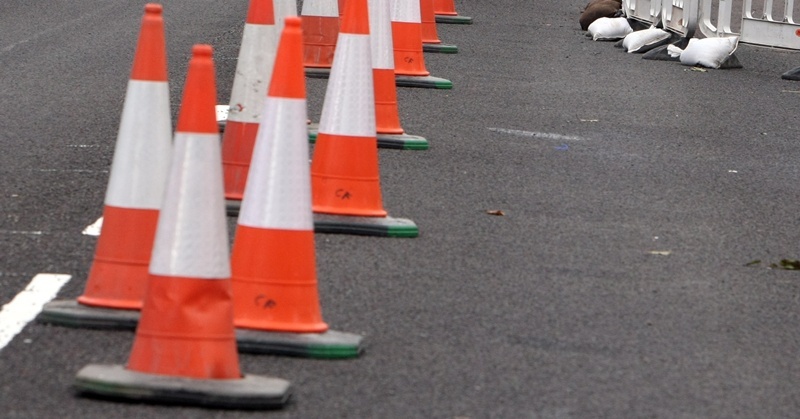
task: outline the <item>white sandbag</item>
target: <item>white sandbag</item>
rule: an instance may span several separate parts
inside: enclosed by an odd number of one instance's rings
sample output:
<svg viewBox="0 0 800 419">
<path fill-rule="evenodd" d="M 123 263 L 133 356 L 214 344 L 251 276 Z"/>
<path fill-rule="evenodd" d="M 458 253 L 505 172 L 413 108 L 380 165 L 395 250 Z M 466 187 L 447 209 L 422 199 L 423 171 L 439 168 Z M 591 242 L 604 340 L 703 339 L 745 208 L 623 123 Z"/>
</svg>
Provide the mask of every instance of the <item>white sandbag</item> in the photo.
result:
<svg viewBox="0 0 800 419">
<path fill-rule="evenodd" d="M 732 37 L 710 38 L 699 39 L 695 38 L 690 39 L 686 48 L 682 50 L 672 45 L 668 46 L 668 52 L 671 57 L 680 57 L 680 62 L 685 65 L 698 65 L 710 68 L 718 68 L 730 55 L 734 53 L 737 47 L 739 38 L 737 35 Z"/>
<path fill-rule="evenodd" d="M 611 18 L 603 17 L 594 21 L 588 28 L 589 33 L 595 41 L 602 40 L 613 40 L 622 39 L 633 31 L 630 25 L 625 17 Z"/>
<path fill-rule="evenodd" d="M 624 38 L 622 46 L 629 53 L 645 52 L 662 42 L 670 38 L 670 34 L 666 31 L 658 28 L 650 28 L 644 30 L 636 31 L 629 34 Z"/>
</svg>

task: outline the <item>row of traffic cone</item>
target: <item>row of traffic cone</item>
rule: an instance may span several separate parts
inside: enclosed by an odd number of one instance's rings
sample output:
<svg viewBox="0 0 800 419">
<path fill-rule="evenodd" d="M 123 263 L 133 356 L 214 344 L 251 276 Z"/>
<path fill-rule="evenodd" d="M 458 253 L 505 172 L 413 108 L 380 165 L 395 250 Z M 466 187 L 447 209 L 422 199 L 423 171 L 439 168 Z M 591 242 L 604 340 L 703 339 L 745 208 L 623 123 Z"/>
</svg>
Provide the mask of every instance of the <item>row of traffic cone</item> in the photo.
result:
<svg viewBox="0 0 800 419">
<path fill-rule="evenodd" d="M 389 0 L 369 0 L 371 14 L 367 16 L 367 0 L 349 0 L 337 42 L 343 51 L 334 61 L 326 100 L 310 172 L 307 165 L 308 149 L 301 21 L 288 16 L 269 76 L 267 98 L 250 95 L 242 109 L 260 109 L 253 129 L 252 115 L 229 120 L 225 132 L 254 131 L 252 166 L 248 167 L 232 254 L 229 259 L 223 193 L 227 186 L 219 162 L 223 159 L 215 113 L 215 80 L 211 46 L 199 45 L 194 47 L 173 145 L 170 141 L 169 105 L 161 5 L 147 4 L 121 123 L 104 208 L 104 225 L 84 295 L 73 301 L 58 301 L 48 305 L 39 319 L 45 322 L 84 327 L 136 328 L 136 337 L 127 367 L 92 365 L 80 371 L 75 384 L 81 392 L 103 396 L 227 407 L 280 407 L 288 401 L 292 387 L 283 379 L 240 375 L 236 350 L 329 358 L 353 357 L 361 353 L 361 336 L 329 330 L 322 319 L 317 289 L 313 231 L 385 232 L 417 230 L 413 222 L 389 218 L 382 206 L 378 176 L 374 100 L 352 92 L 372 92 L 372 77 L 387 77 L 363 62 L 376 46 L 370 43 L 370 22 L 389 18 Z M 279 0 L 251 0 L 247 25 L 274 25 Z M 239 66 L 255 66 L 271 59 L 240 52 Z M 270 37 L 246 26 L 241 50 L 247 37 Z M 233 90 L 256 91 L 259 85 L 236 85 Z M 355 155 L 360 165 L 355 171 L 346 162 Z M 325 216 L 312 216 L 312 189 L 314 208 Z M 366 118 L 347 119 L 350 111 Z"/>
<path fill-rule="evenodd" d="M 136 328 L 136 336 L 127 366 L 88 365 L 78 373 L 75 385 L 80 392 L 97 396 L 226 407 L 265 408 L 284 406 L 291 394 L 291 385 L 283 379 L 241 375 L 236 346 L 241 350 L 330 358 L 357 356 L 361 351 L 361 336 L 329 331 L 321 316 L 316 280 L 307 142 L 300 20 L 288 17 L 276 60 L 276 72 L 264 105 L 273 112 L 264 113 L 256 143 L 257 163 L 252 167 L 255 180 L 270 174 L 264 182 L 249 182 L 252 200 L 245 200 L 236 235 L 233 257 L 229 258 L 227 224 L 225 217 L 220 142 L 215 113 L 215 78 L 211 46 L 198 44 L 194 47 L 174 140 L 171 146 L 162 6 L 148 3 L 124 107 L 104 214 L 104 227 L 85 292 L 77 301 L 56 301 L 44 309 L 40 321 L 76 326 Z M 237 336 L 233 325 L 245 329 Z"/>
</svg>

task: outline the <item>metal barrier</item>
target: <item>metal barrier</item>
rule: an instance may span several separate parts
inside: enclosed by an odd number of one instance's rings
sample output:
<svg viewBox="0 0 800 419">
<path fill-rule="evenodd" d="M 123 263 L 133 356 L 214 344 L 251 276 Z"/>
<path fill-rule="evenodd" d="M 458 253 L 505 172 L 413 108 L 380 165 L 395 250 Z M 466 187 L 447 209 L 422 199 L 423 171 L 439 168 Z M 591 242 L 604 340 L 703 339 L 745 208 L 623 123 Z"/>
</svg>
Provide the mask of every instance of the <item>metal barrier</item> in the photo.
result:
<svg viewBox="0 0 800 419">
<path fill-rule="evenodd" d="M 662 0 L 623 0 L 623 9 L 627 17 L 643 23 L 652 25 L 659 23 L 661 19 L 662 5 L 661 7 Z"/>
</svg>

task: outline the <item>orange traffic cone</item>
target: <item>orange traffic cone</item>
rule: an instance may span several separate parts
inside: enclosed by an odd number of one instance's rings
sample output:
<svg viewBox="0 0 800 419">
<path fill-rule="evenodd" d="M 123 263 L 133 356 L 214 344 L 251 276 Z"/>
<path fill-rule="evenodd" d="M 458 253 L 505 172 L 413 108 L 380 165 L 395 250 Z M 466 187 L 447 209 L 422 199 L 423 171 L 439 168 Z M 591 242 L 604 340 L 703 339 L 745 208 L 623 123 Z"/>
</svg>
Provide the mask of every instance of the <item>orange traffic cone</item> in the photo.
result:
<svg viewBox="0 0 800 419">
<path fill-rule="evenodd" d="M 225 194 L 226 199 L 232 201 L 241 201 L 248 173 L 253 147 L 259 124 L 259 119 L 263 110 L 263 96 L 266 92 L 273 68 L 278 38 L 273 0 L 250 0 L 248 12 L 243 34 L 231 96 L 225 131 L 223 136 L 222 157 L 224 170 Z"/>
<path fill-rule="evenodd" d="M 430 72 L 426 68 L 423 54 L 420 4 L 420 0 L 394 0 L 395 4 L 392 10 L 392 25 L 396 82 L 397 86 L 445 89 L 452 89 L 452 82 L 446 79 L 430 76 Z"/>
<path fill-rule="evenodd" d="M 377 138 L 378 148 L 414 150 L 425 150 L 429 148 L 428 141 L 423 137 L 406 134 L 400 124 L 394 69 L 391 22 L 391 0 L 369 0 L 370 26 L 370 35 L 372 50 L 372 62 L 374 86 Z M 313 142 L 318 134 L 318 128 L 313 125 L 309 130 L 309 135 Z"/>
<path fill-rule="evenodd" d="M 175 150 L 150 262 L 150 279 L 140 321 L 127 367 L 90 364 L 78 373 L 75 384 L 79 391 L 86 394 L 156 402 L 239 408 L 271 408 L 283 406 L 289 399 L 290 383 L 280 379 L 242 375 L 239 368 L 233 324 L 227 228 L 224 206 L 219 137 L 214 113 L 216 89 L 211 45 L 195 45 L 191 59 L 175 136 Z"/>
<path fill-rule="evenodd" d="M 370 32 L 375 103 L 377 139 L 379 148 L 397 148 L 419 150 L 424 150 L 428 148 L 428 142 L 425 138 L 406 134 L 400 123 L 397 95 L 397 90 L 395 82 L 392 32 L 391 23 L 391 0 L 369 0 L 370 26 Z"/>
<path fill-rule="evenodd" d="M 434 6 L 435 18 L 437 23 L 454 24 L 472 24 L 472 17 L 461 16 L 457 13 L 454 0 L 434 0 Z"/>
<path fill-rule="evenodd" d="M 162 5 L 146 4 L 131 75 L 127 88 L 103 210 L 103 226 L 84 293 L 77 300 L 55 301 L 46 305 L 38 321 L 68 326 L 78 327 L 135 329 L 149 274 L 147 270 L 172 152 L 172 135 Z"/>
<path fill-rule="evenodd" d="M 344 0 L 304 0 L 302 8 L 302 26 L 304 45 L 304 62 L 306 74 L 312 77 L 327 78 L 330 72 L 339 30 L 340 12 L 344 7 L 340 8 Z"/>
<path fill-rule="evenodd" d="M 322 319 L 317 288 L 313 222 L 308 161 L 309 149 L 306 128 L 306 93 L 302 55 L 302 36 L 300 18 L 287 17 L 276 60 L 275 67 L 256 143 L 250 176 L 239 217 L 232 255 L 232 277 L 234 304 L 234 323 L 237 328 L 237 342 L 241 352 L 272 353 L 321 358 L 356 357 L 361 351 L 361 336 L 329 330 Z"/>
<path fill-rule="evenodd" d="M 433 0 L 420 0 L 421 24 L 423 48 L 423 52 L 444 53 L 458 53 L 457 46 L 449 44 L 444 44 L 439 38 L 437 30 L 434 9 Z"/>
<path fill-rule="evenodd" d="M 375 235 L 397 237 L 416 237 L 419 231 L 413 221 L 388 217 L 383 207 L 380 186 L 375 119 L 374 89 L 371 65 L 371 49 L 367 0 L 347 0 L 337 45 L 338 52 L 335 56 L 323 106 L 317 141 L 314 151 L 311 168 L 313 209 L 315 213 L 315 230 L 319 232 Z"/>
</svg>

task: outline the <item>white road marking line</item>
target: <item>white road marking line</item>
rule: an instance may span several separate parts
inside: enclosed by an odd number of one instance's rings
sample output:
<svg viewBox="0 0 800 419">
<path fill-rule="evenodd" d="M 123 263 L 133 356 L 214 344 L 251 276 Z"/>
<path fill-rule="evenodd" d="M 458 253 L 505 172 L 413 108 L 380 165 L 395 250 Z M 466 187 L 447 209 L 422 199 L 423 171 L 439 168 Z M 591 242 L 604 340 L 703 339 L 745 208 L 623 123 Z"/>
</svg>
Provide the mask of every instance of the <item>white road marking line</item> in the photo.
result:
<svg viewBox="0 0 800 419">
<path fill-rule="evenodd" d="M 13 300 L 0 309 L 0 351 L 31 321 L 40 313 L 44 305 L 55 297 L 62 286 L 71 279 L 71 275 L 59 274 L 47 274 L 43 273 L 36 275 L 24 290 L 15 296 Z"/>
<path fill-rule="evenodd" d="M 4 234 L 23 235 L 43 235 L 46 234 L 42 231 L 26 231 L 6 230 L 0 230 L 0 234 Z"/>
<path fill-rule="evenodd" d="M 538 138 L 561 141 L 584 141 L 585 139 L 580 137 L 563 135 L 554 133 L 550 133 L 518 130 L 488 127 L 488 130 L 495 132 L 525 137 Z"/>
<path fill-rule="evenodd" d="M 82 232 L 83 235 L 96 236 L 100 236 L 103 222 L 103 217 L 100 217 L 92 224 L 86 227 Z"/>
<path fill-rule="evenodd" d="M 73 173 L 109 173 L 109 170 L 100 170 L 78 169 L 29 169 L 30 171 L 43 172 L 52 172 Z"/>
<path fill-rule="evenodd" d="M 216 114 L 216 118 L 217 122 L 226 121 L 228 117 L 229 109 L 229 105 L 216 105 L 215 108 Z"/>
</svg>

